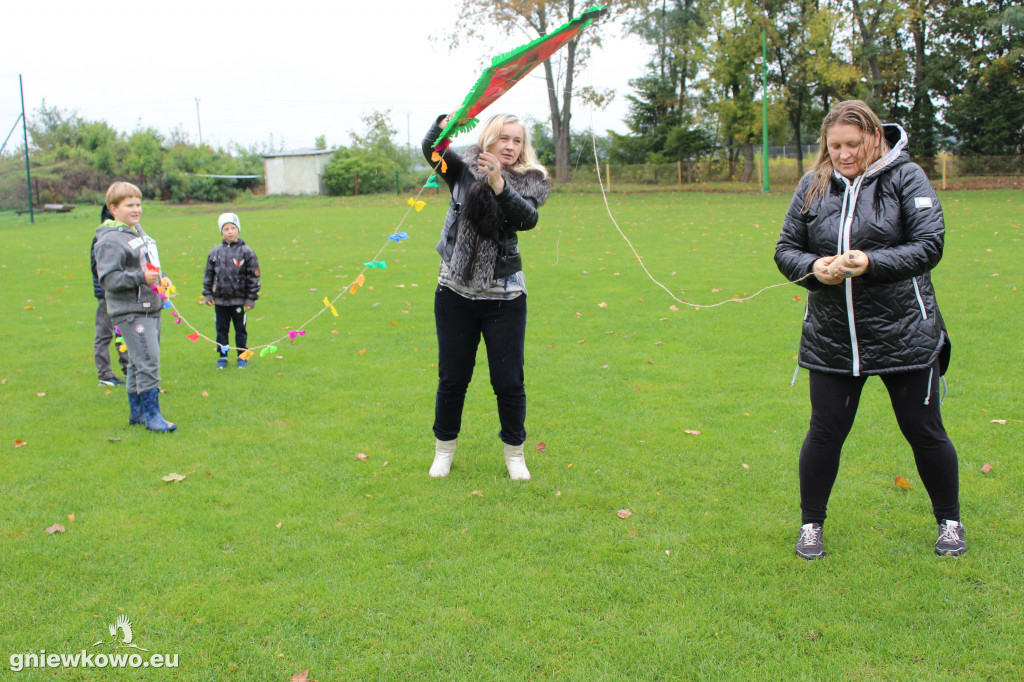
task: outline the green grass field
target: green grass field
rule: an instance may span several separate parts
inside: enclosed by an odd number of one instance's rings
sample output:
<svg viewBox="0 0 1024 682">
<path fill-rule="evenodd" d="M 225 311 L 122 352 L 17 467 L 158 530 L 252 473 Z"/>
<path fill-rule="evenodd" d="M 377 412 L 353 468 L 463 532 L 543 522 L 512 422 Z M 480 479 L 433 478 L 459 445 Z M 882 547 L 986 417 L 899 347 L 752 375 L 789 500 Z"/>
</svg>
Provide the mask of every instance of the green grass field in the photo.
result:
<svg viewBox="0 0 1024 682">
<path fill-rule="evenodd" d="M 163 414 L 180 425 L 173 435 L 128 428 L 124 390 L 98 388 L 92 359 L 93 299 L 86 255 L 99 211 L 83 206 L 66 215 L 0 216 L 0 448 L 0 660 L 6 679 L 286 680 L 308 668 L 310 680 L 825 680 L 1019 679 L 1024 666 L 1022 411 L 1021 400 L 1024 205 L 1019 191 L 945 192 L 946 254 L 933 276 L 955 349 L 943 415 L 960 455 L 961 498 L 970 551 L 960 559 L 937 558 L 930 506 L 879 380 L 869 381 L 831 502 L 824 561 L 805 562 L 792 553 L 799 521 L 796 460 L 809 415 L 805 370 L 790 388 L 806 291 L 794 285 L 772 289 L 745 303 L 698 309 L 678 305 L 646 277 L 609 220 L 599 195 L 553 195 L 537 230 L 522 237 L 529 299 L 526 357 L 529 484 L 512 484 L 504 469 L 494 401 L 481 352 L 450 477 L 430 480 L 436 351 L 432 306 L 438 259 L 433 249 L 446 206 L 435 198 L 401 226 L 411 237 L 384 250 L 387 270 L 368 270 L 366 284 L 308 325 L 306 335 L 241 370 L 215 371 L 215 350 L 163 316 Z M 157 239 L 184 317 L 212 337 L 213 311 L 197 306 L 206 254 L 217 241 L 216 214 L 233 209 L 242 217 L 242 236 L 260 255 L 264 290 L 249 323 L 250 345 L 265 344 L 310 319 L 360 272 L 405 215 L 404 197 L 353 200 L 260 198 L 229 206 L 144 205 L 143 225 Z M 771 257 L 789 195 L 666 193 L 610 196 L 611 210 L 653 274 L 682 299 L 706 305 L 782 281 Z M 18 653 L 135 652 L 110 647 L 107 627 L 122 613 L 133 621 L 135 642 L 152 653 L 179 655 L 179 667 L 143 670 L 9 669 Z M 161 480 L 171 471 L 187 477 L 176 484 Z"/>
</svg>

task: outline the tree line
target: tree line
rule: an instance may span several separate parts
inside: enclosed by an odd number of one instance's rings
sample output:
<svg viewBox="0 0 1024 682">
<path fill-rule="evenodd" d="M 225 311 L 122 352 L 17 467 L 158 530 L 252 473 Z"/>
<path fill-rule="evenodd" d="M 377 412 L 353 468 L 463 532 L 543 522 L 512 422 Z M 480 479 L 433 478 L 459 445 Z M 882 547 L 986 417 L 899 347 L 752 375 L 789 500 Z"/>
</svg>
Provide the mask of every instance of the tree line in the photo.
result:
<svg viewBox="0 0 1024 682">
<path fill-rule="evenodd" d="M 661 163 L 716 157 L 727 163 L 730 177 L 749 182 L 762 135 L 765 102 L 770 143 L 794 145 L 800 172 L 804 171 L 803 147 L 817 140 L 821 118 L 838 100 L 865 99 L 885 121 L 899 122 L 909 131 L 911 155 L 927 169 L 941 150 L 964 156 L 1024 157 L 1024 0 L 607 0 L 620 23 L 600 22 L 584 31 L 543 68 L 550 100 L 547 121 L 530 125 L 542 163 L 555 167 L 558 180 L 567 181 L 574 165 L 594 162 L 590 133 L 571 129 L 572 109 L 580 104 L 603 107 L 616 93 L 573 85 L 611 26 L 622 26 L 649 45 L 651 57 L 631 82 L 625 135 L 606 130 L 599 152 L 614 164 Z M 43 103 L 29 126 L 33 167 L 40 191 L 38 202 L 87 200 L 101 193 L 113 177 L 133 179 L 150 199 L 225 201 L 255 186 L 259 180 L 225 180 L 200 175 L 261 175 L 263 154 L 276 150 L 270 145 L 221 149 L 192 144 L 179 128 L 166 136 L 149 127 L 121 134 L 102 121 L 91 121 Z M 388 112 L 375 111 L 363 119 L 365 133 L 350 132 L 351 144 L 337 149 L 323 181 L 332 194 L 351 194 L 358 173 L 361 193 L 393 189 L 395 171 L 409 171 L 419 163 L 419 153 L 396 144 Z M 502 31 L 512 34 L 549 32 L 588 7 L 573 0 L 460 0 L 460 21 L 447 38 L 451 50 Z M 0 157 L 0 203 L 8 208 L 25 202 L 24 176 L 19 177 L 15 157 Z"/>
<path fill-rule="evenodd" d="M 767 125 L 771 144 L 792 144 L 798 149 L 798 165 L 803 171 L 802 145 L 815 141 L 822 116 L 839 100 L 865 99 L 885 121 L 901 122 L 910 134 L 910 154 L 928 163 L 941 149 L 964 155 L 1024 155 L 1024 0 L 606 0 L 628 31 L 648 44 L 652 58 L 632 83 L 626 136 L 608 132 L 608 160 L 619 164 L 694 160 L 713 153 L 725 156 L 731 168 L 742 164 L 747 181 L 762 132 L 764 99 L 768 105 Z M 573 78 L 586 68 L 589 54 L 600 47 L 608 22 L 587 29 L 567 47 L 559 69 L 546 68 L 553 148 L 559 181 L 566 180 L 574 159 L 585 150 L 572 146 L 571 107 L 575 102 L 601 106 L 613 93 L 572 88 Z M 587 7 L 571 0 L 460 0 L 460 24 L 448 38 L 453 50 L 465 39 L 481 39 L 495 26 L 512 35 L 558 26 Z"/>
<path fill-rule="evenodd" d="M 193 144 L 179 127 L 166 136 L 152 127 L 140 127 L 129 133 L 118 132 L 106 122 L 84 119 L 75 112 L 47 105 L 45 101 L 29 118 L 30 158 L 34 203 L 97 203 L 113 180 L 128 180 L 139 186 L 146 198 L 177 201 L 228 201 L 261 182 L 258 178 L 238 179 L 201 177 L 207 175 L 263 175 L 262 156 L 268 145 L 245 148 L 236 145 L 227 149 Z M 14 154 L 0 157 L 0 208 L 25 207 L 27 200 L 26 178 L 21 149 Z"/>
</svg>

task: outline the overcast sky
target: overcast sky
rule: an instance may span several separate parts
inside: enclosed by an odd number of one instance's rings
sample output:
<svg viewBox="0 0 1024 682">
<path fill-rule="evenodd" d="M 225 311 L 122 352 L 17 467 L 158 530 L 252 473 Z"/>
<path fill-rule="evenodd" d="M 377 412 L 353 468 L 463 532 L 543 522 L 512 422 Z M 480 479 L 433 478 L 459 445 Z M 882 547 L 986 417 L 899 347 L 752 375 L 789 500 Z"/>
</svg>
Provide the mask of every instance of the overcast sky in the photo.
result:
<svg viewBox="0 0 1024 682">
<path fill-rule="evenodd" d="M 329 145 L 349 144 L 349 130 L 363 131 L 360 118 L 374 110 L 390 110 L 399 143 L 417 142 L 435 115 L 456 108 L 492 57 L 527 42 L 532 36 L 491 31 L 486 41 L 466 41 L 453 53 L 441 39 L 454 29 L 458 3 L 399 0 L 252 2 L 182 0 L 174 3 L 137 2 L 104 4 L 78 0 L 8 3 L 2 12 L 3 32 L 0 48 L 0 135 L 6 136 L 20 113 L 17 74 L 24 78 L 25 109 L 30 119 L 45 97 L 47 105 L 75 111 L 86 120 L 105 120 L 120 132 L 151 126 L 166 134 L 179 125 L 195 143 L 201 129 L 203 142 L 219 146 L 273 142 L 289 149 L 312 146 L 317 135 L 325 135 Z M 623 39 L 621 27 L 609 22 L 601 29 L 606 43 L 575 82 L 616 91 L 615 101 L 603 112 L 574 104 L 573 129 L 627 131 L 621 121 L 627 109 L 628 80 L 642 74 L 648 51 L 635 38 Z M 548 121 L 549 115 L 542 67 L 537 69 L 482 115 L 509 112 Z"/>
</svg>

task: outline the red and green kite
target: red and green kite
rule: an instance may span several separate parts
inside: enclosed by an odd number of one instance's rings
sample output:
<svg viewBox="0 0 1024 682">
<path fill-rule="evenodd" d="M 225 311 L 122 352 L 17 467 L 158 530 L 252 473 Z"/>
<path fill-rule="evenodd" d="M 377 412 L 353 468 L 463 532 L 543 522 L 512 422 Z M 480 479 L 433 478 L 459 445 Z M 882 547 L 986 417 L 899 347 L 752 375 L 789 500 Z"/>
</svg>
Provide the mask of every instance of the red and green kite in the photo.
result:
<svg viewBox="0 0 1024 682">
<path fill-rule="evenodd" d="M 435 143 L 435 149 L 439 150 L 447 147 L 452 137 L 472 129 L 478 123 L 474 117 L 503 95 L 514 85 L 536 67 L 541 64 L 567 43 L 579 35 L 581 31 L 608 12 L 604 6 L 597 5 L 547 35 L 541 36 L 527 44 L 493 59 L 490 67 L 485 70 L 464 100 L 461 107 L 443 130 Z"/>
</svg>

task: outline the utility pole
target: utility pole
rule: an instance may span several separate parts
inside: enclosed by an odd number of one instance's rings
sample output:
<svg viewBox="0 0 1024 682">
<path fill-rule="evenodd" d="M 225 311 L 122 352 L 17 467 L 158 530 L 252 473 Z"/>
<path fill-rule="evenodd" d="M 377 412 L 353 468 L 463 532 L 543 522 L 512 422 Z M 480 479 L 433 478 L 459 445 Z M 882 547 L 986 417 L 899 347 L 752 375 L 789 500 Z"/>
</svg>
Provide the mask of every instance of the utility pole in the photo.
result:
<svg viewBox="0 0 1024 682">
<path fill-rule="evenodd" d="M 28 195 L 30 218 L 30 223 L 34 225 L 34 211 L 29 160 L 29 152 L 27 134 L 27 126 L 25 114 L 23 88 L 22 77 L 19 73 L 19 87 L 21 103 L 23 131 L 24 148 Z"/>
<path fill-rule="evenodd" d="M 197 115 L 197 119 L 199 140 L 199 146 L 202 147 L 203 145 L 202 139 L 201 124 L 199 105 L 200 100 L 197 96 L 195 99 Z"/>
<path fill-rule="evenodd" d="M 768 111 L 767 74 L 766 19 L 766 8 L 762 4 L 762 47 L 763 69 L 762 77 L 763 131 L 762 158 L 763 156 L 763 192 L 769 192 L 768 123 L 767 125 Z"/>
</svg>

